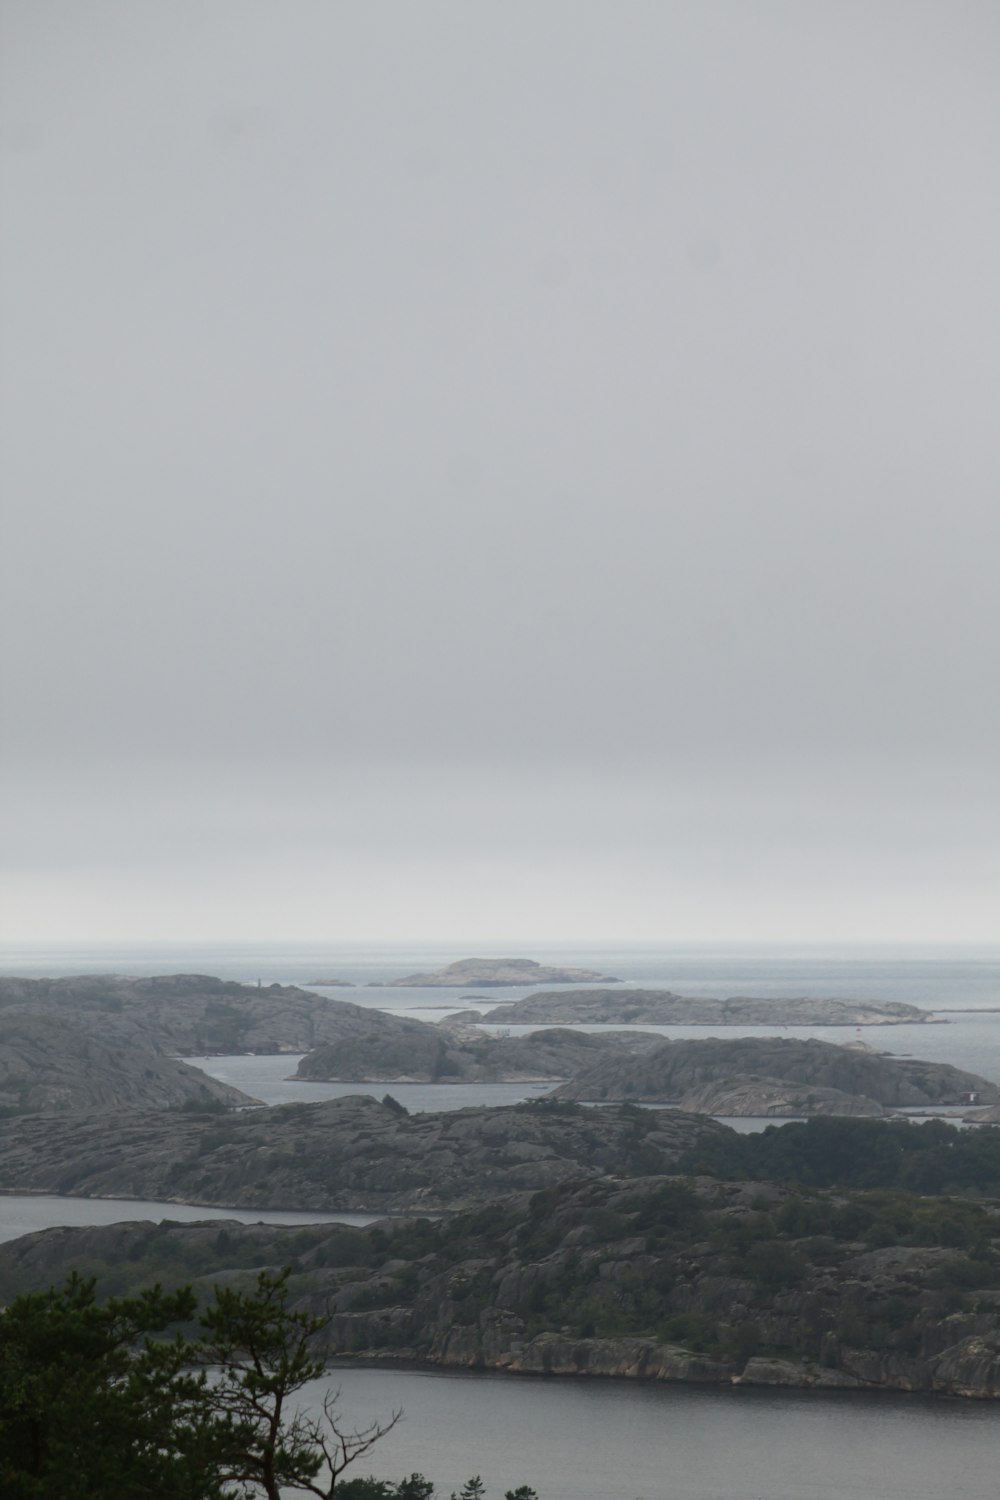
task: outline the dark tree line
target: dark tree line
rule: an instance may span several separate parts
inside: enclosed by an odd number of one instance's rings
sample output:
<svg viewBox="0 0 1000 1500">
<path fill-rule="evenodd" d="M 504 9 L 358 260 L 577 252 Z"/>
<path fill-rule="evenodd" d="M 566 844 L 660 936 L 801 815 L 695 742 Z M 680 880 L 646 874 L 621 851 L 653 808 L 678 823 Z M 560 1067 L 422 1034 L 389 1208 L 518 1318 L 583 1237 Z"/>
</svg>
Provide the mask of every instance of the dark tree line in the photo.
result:
<svg viewBox="0 0 1000 1500">
<path fill-rule="evenodd" d="M 1000 1128 L 990 1125 L 964 1130 L 937 1119 L 914 1125 L 907 1120 L 821 1117 L 799 1123 L 771 1126 L 758 1133 L 706 1139 L 687 1152 L 676 1165 L 679 1172 L 711 1175 L 728 1180 L 764 1180 L 798 1183 L 819 1188 L 840 1187 L 860 1189 L 897 1188 L 921 1194 L 967 1193 L 993 1195 L 1000 1193 Z"/>
</svg>

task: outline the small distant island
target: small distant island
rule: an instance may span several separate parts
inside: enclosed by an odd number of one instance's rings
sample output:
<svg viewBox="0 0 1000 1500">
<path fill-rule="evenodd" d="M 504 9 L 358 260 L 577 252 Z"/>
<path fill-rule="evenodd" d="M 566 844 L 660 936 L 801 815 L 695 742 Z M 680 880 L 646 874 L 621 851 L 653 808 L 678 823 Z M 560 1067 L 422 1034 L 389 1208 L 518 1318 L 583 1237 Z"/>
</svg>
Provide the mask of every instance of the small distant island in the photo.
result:
<svg viewBox="0 0 1000 1500">
<path fill-rule="evenodd" d="M 331 988 L 336 987 L 347 988 L 351 988 L 355 987 L 352 981 L 347 980 L 340 978 L 327 977 L 323 978 L 315 978 L 305 982 L 308 988 Z"/>
<path fill-rule="evenodd" d="M 880 1002 L 831 998 L 685 997 L 666 990 L 635 990 L 623 991 L 587 990 L 552 993 L 541 992 L 491 1010 L 484 1019 L 493 1024 L 604 1024 L 618 1026 L 632 1024 L 689 1025 L 798 1025 L 857 1026 L 931 1023 L 936 1019 L 930 1012 L 902 1002 Z"/>
<path fill-rule="evenodd" d="M 416 973 L 390 981 L 388 987 L 420 987 L 463 988 L 473 985 L 483 987 L 520 987 L 538 984 L 620 984 L 617 978 L 582 968 L 544 966 L 529 959 L 493 959 L 469 958 L 455 962 L 443 969 L 428 973 Z"/>
</svg>

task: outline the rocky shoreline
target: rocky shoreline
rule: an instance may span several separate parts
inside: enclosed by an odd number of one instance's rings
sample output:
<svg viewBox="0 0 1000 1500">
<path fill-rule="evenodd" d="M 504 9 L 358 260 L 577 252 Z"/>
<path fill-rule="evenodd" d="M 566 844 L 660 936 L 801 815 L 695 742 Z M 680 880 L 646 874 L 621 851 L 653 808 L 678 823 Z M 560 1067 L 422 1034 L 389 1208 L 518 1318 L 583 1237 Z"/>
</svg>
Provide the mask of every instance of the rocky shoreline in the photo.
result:
<svg viewBox="0 0 1000 1500">
<path fill-rule="evenodd" d="M 205 1287 L 267 1267 L 290 1266 L 294 1305 L 327 1321 L 316 1350 L 325 1358 L 536 1375 L 920 1392 L 1000 1400 L 1000 1244 L 995 1233 L 997 1203 L 891 1193 L 815 1190 L 784 1184 L 655 1176 L 561 1182 L 536 1193 L 519 1193 L 453 1216 L 383 1221 L 370 1226 L 138 1223 L 43 1231 L 0 1246 L 0 1300 L 57 1282 L 74 1267 L 97 1275 L 103 1294 L 134 1291 L 154 1279 Z"/>
<path fill-rule="evenodd" d="M 981 1336 L 969 1335 L 931 1360 L 886 1368 L 864 1348 L 853 1352 L 854 1369 L 830 1369 L 810 1360 L 755 1355 L 741 1367 L 695 1354 L 683 1347 L 641 1338 L 571 1340 L 556 1334 L 542 1335 L 493 1358 L 470 1360 L 459 1353 L 428 1358 L 416 1355 L 352 1354 L 350 1363 L 422 1369 L 455 1369 L 521 1376 L 650 1381 L 672 1383 L 877 1392 L 889 1391 L 979 1400 L 1000 1400 L 1000 1335 L 991 1332 Z"/>
</svg>

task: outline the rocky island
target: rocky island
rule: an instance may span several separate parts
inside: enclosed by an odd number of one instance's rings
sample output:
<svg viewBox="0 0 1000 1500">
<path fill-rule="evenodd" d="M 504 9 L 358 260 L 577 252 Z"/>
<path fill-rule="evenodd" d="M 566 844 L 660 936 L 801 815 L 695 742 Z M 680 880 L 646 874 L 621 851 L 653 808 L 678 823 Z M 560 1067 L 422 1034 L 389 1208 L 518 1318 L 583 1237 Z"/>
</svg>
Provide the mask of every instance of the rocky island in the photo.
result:
<svg viewBox="0 0 1000 1500">
<path fill-rule="evenodd" d="M 763 1116 L 830 1114 L 883 1114 L 886 1110 L 968 1104 L 974 1100 L 984 1105 L 1000 1102 L 1000 1086 L 947 1064 L 889 1056 L 816 1040 L 755 1037 L 751 1038 L 665 1041 L 643 1054 L 624 1057 L 604 1057 L 558 1088 L 552 1097 L 594 1101 L 625 1100 L 676 1104 L 685 1109 L 721 1114 Z"/>
<path fill-rule="evenodd" d="M 529 959 L 492 959 L 468 958 L 454 963 L 441 970 L 427 973 L 416 973 L 390 981 L 388 987 L 434 987 L 443 988 L 531 986 L 537 984 L 552 984 L 619 983 L 613 977 L 580 968 L 547 967 Z"/>
<path fill-rule="evenodd" d="M 401 1083 L 541 1082 L 565 1080 L 603 1056 L 632 1056 L 657 1045 L 659 1038 L 647 1034 L 623 1032 L 596 1037 L 567 1028 L 539 1030 L 524 1037 L 496 1037 L 467 1026 L 454 1027 L 448 1021 L 401 1034 L 357 1036 L 314 1049 L 300 1061 L 295 1077 L 304 1080 Z"/>
<path fill-rule="evenodd" d="M 935 1019 L 930 1012 L 902 1002 L 877 1002 L 828 998 L 683 997 L 666 990 L 588 990 L 551 993 L 541 992 L 491 1010 L 484 1018 L 492 1024 L 635 1024 L 736 1026 L 741 1025 L 857 1026 L 927 1023 Z"/>
<path fill-rule="evenodd" d="M 227 1109 L 257 1104 L 256 1100 L 173 1057 L 166 1056 L 132 1034 L 101 1037 L 69 1017 L 52 1011 L 11 1008 L 0 1009 L 0 1116 L 10 1117 L 35 1112 L 110 1112 L 137 1108 L 160 1109 Z"/>
<path fill-rule="evenodd" d="M 265 1054 L 298 1053 L 348 1037 L 419 1035 L 426 1023 L 395 1017 L 377 1009 L 326 998 L 290 985 L 253 986 L 205 975 L 174 975 L 146 977 L 91 975 L 52 979 L 0 978 L 0 1023 L 8 1007 L 57 1014 L 87 1033 L 107 1039 L 130 1038 L 183 1057 L 244 1052 Z"/>
<path fill-rule="evenodd" d="M 44 1093 L 42 1056 L 38 1048 L 19 1065 L 18 1078 L 32 1078 L 32 1096 L 40 1108 L 90 1108 L 115 1101 L 127 1108 L 181 1103 L 192 1096 L 192 1077 L 205 1085 L 196 1096 L 236 1106 L 254 1102 L 178 1062 L 175 1057 L 247 1052 L 263 1054 L 306 1053 L 295 1076 L 301 1079 L 358 1082 L 539 1082 L 564 1080 L 603 1053 L 641 1051 L 653 1042 L 641 1033 L 610 1033 L 598 1039 L 566 1029 L 538 1032 L 526 1038 L 497 1038 L 447 1017 L 437 1025 L 275 984 L 257 987 L 200 975 L 172 975 L 141 978 L 108 975 L 48 980 L 0 979 L 0 1105 L 3 1109 L 4 1041 L 16 1029 L 22 1037 L 34 1017 L 34 1032 L 60 1048 L 57 1089 Z M 119 1073 L 105 1066 L 99 1087 L 96 1059 L 111 1047 L 122 1061 Z M 168 1073 L 176 1082 L 172 1093 L 162 1086 Z M 116 1082 L 117 1093 L 108 1092 L 108 1080 Z M 175 1085 L 183 1077 L 187 1092 Z"/>
</svg>

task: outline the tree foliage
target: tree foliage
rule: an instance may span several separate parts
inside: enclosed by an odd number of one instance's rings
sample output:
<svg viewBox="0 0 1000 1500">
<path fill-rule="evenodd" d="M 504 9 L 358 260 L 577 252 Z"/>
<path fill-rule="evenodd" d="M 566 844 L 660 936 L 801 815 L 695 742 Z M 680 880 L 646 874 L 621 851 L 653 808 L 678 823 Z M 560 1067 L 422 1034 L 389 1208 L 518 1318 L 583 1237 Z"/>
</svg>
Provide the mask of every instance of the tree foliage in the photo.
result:
<svg viewBox="0 0 1000 1500">
<path fill-rule="evenodd" d="M 330 1500 L 344 1470 L 398 1422 L 401 1412 L 359 1430 L 347 1429 L 338 1420 L 335 1395 L 326 1397 L 321 1414 L 299 1410 L 294 1399 L 304 1385 L 322 1374 L 324 1364 L 311 1353 L 310 1341 L 326 1322 L 287 1308 L 287 1274 L 264 1273 L 251 1291 L 221 1287 L 198 1320 L 198 1337 L 167 1331 L 194 1318 L 198 1307 L 190 1288 L 166 1294 L 159 1286 L 132 1298 L 97 1303 L 94 1282 L 73 1274 L 63 1288 L 17 1298 L 0 1316 L 0 1491 L 7 1500 L 45 1500 L 72 1495 L 75 1500 L 231 1500 L 262 1496 L 277 1500 L 284 1488 Z"/>
<path fill-rule="evenodd" d="M 191 1366 L 186 1339 L 153 1340 L 150 1336 L 194 1315 L 196 1301 L 189 1290 L 166 1294 L 158 1287 L 134 1297 L 96 1304 L 93 1283 L 73 1274 L 62 1289 L 17 1298 L 0 1316 L 0 1492 L 9 1500 L 44 1500 L 61 1493 L 82 1500 L 212 1500 L 222 1492 L 208 1459 L 212 1416 L 205 1402 L 206 1377 Z"/>
<path fill-rule="evenodd" d="M 1000 1127 L 981 1126 L 974 1130 L 961 1130 L 938 1119 L 916 1125 L 907 1120 L 821 1117 L 767 1128 L 763 1132 L 704 1138 L 679 1159 L 677 1171 L 735 1180 L 750 1179 L 800 1183 L 819 1188 L 840 1187 L 860 1189 L 897 1188 L 922 1194 L 997 1194 L 1000 1190 Z"/>
<path fill-rule="evenodd" d="M 326 1320 L 288 1307 L 288 1271 L 259 1274 L 253 1286 L 216 1286 L 213 1300 L 200 1311 L 191 1287 L 168 1293 L 158 1286 L 132 1297 L 97 1302 L 94 1282 L 73 1274 L 62 1288 L 21 1296 L 0 1312 L 0 1496 L 8 1500 L 275 1500 L 294 1491 L 323 1500 L 433 1500 L 434 1484 L 417 1472 L 395 1483 L 367 1476 L 343 1480 L 344 1473 L 399 1422 L 401 1411 L 357 1429 L 344 1426 L 337 1411 L 338 1391 L 328 1394 L 318 1412 L 302 1408 L 296 1398 L 306 1384 L 322 1376 L 325 1364 L 312 1351 Z M 453 1500 L 483 1500 L 484 1485 L 475 1475 Z M 533 1490 L 507 1491 L 506 1500 L 538 1500 Z"/>
</svg>

